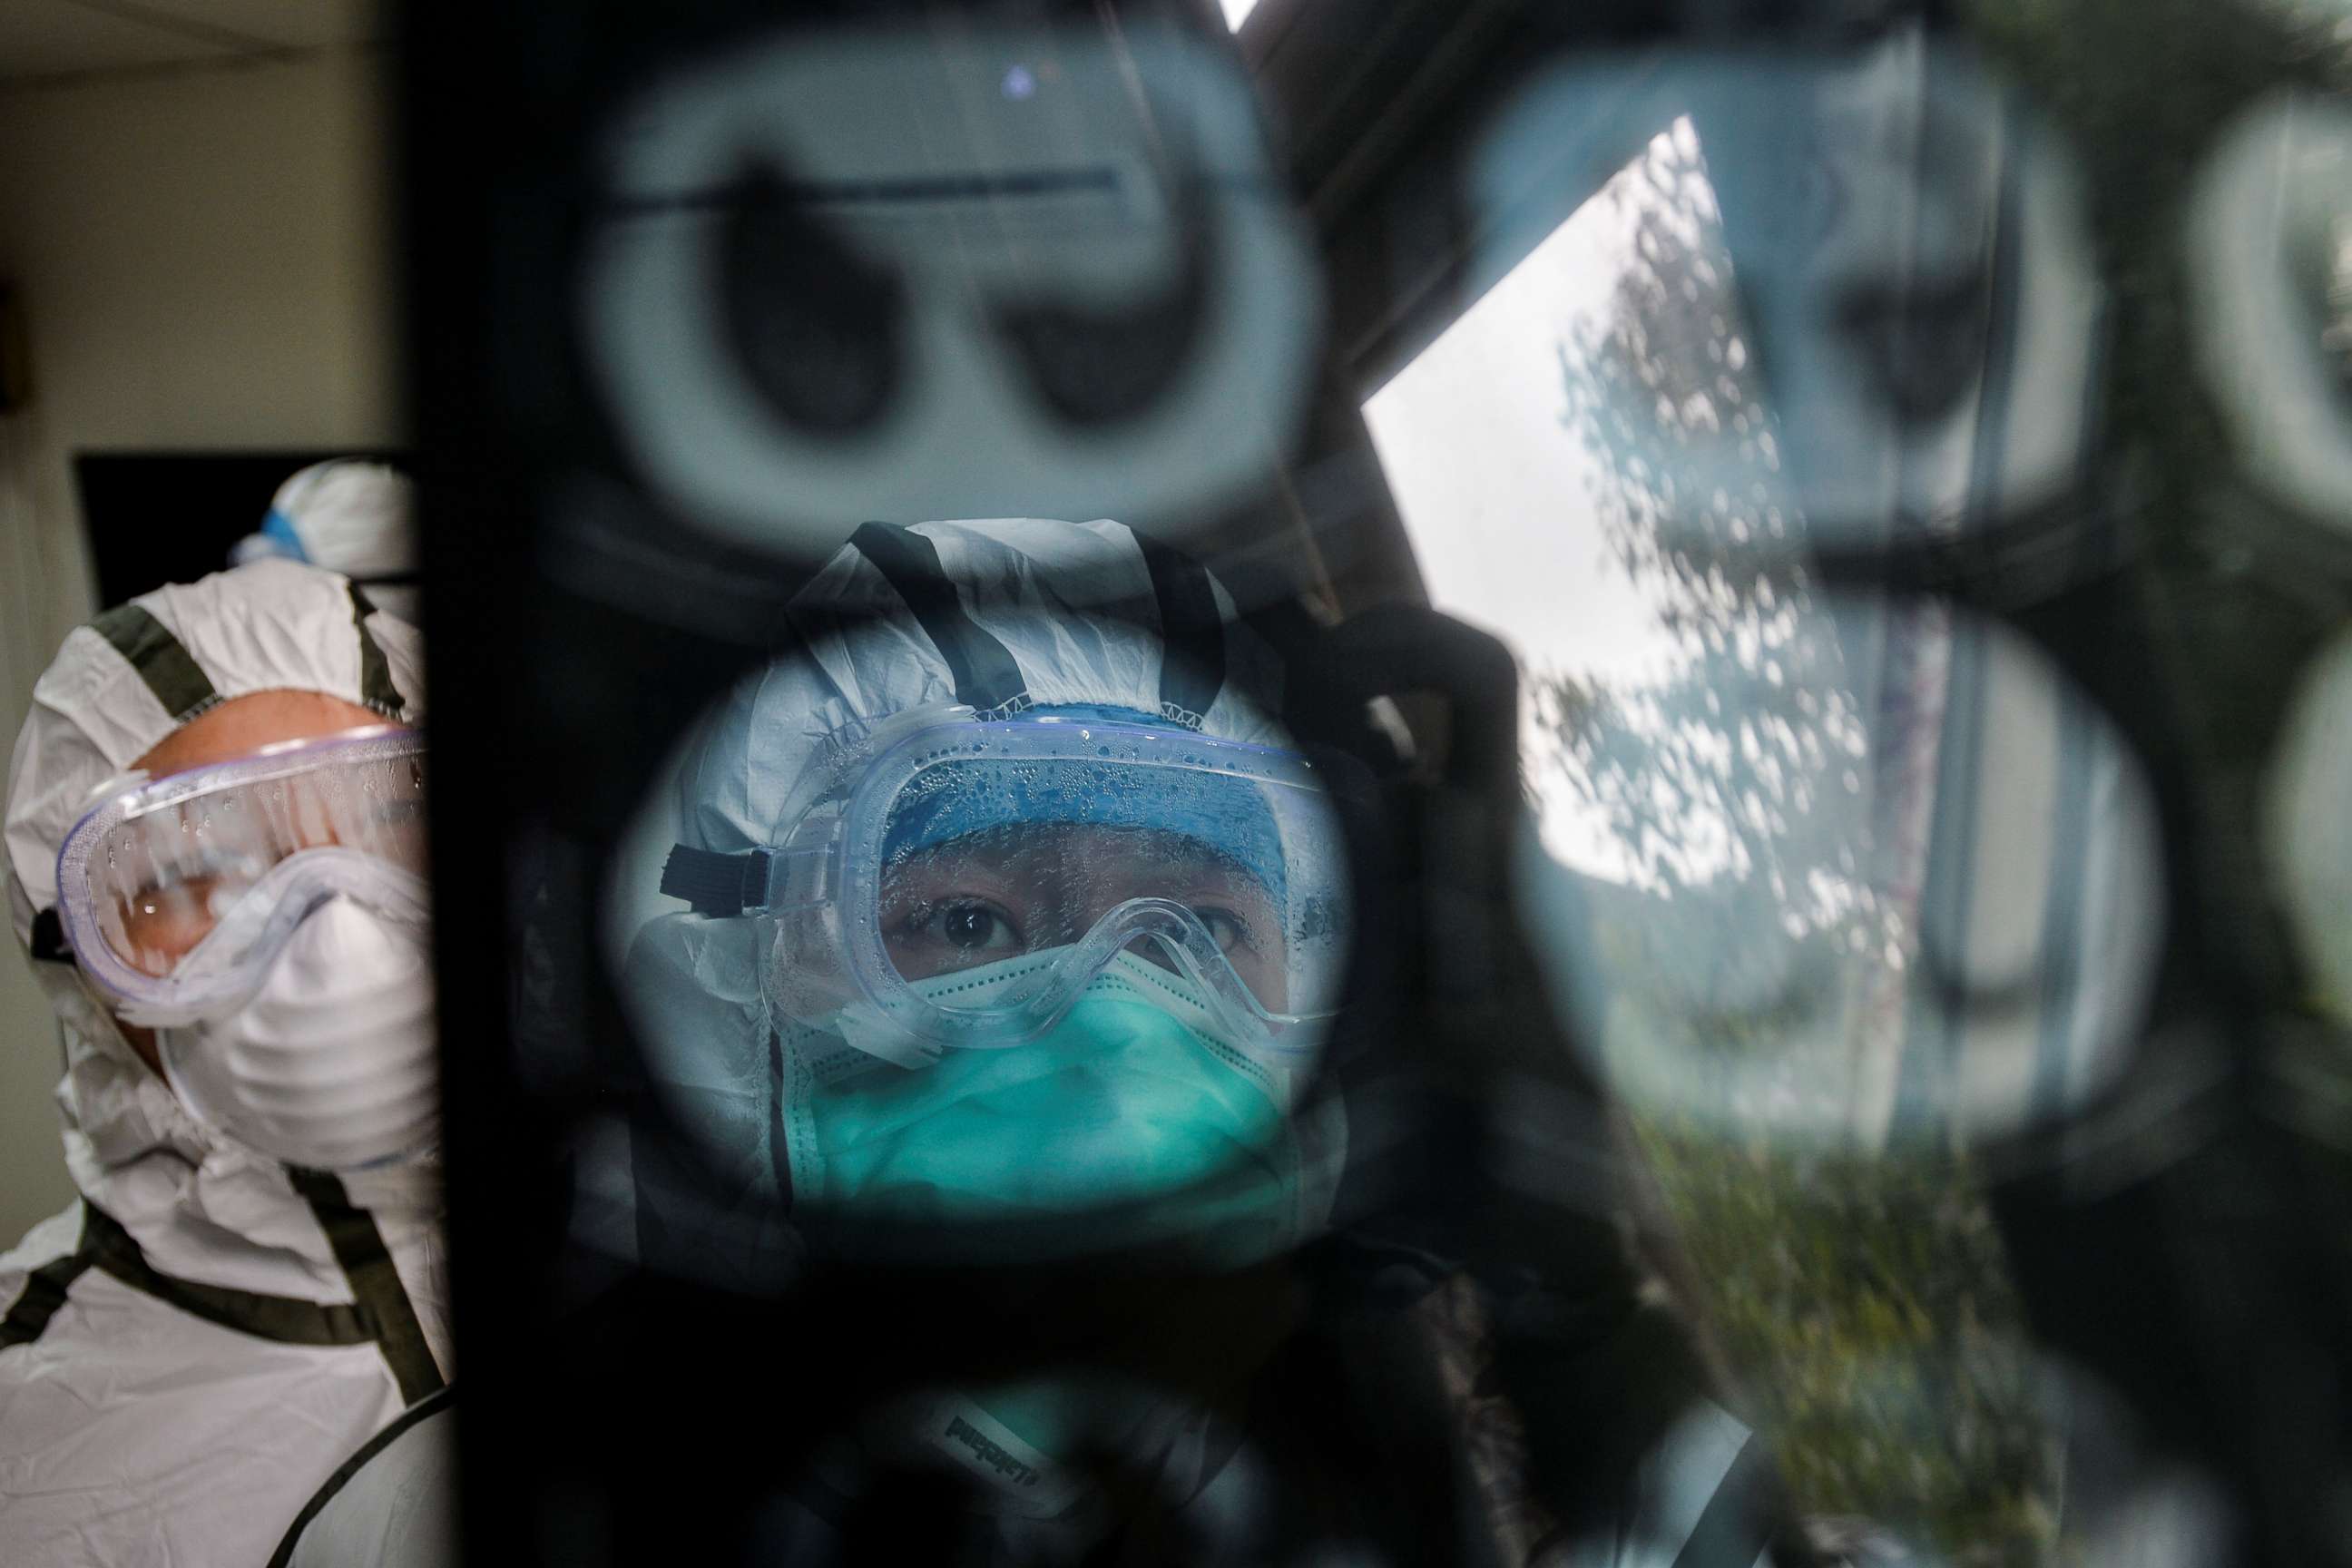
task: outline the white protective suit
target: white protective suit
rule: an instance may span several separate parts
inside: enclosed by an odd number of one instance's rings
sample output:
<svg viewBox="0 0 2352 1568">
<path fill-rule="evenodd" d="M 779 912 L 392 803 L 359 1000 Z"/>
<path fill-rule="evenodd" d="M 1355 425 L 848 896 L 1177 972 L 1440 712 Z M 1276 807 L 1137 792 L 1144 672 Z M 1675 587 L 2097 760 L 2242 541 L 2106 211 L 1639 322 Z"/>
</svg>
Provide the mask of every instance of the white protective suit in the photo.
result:
<svg viewBox="0 0 2352 1568">
<path fill-rule="evenodd" d="M 62 1022 L 65 1075 L 58 1089 L 67 1163 L 82 1199 L 0 1257 L 0 1560 L 12 1567 L 261 1563 L 330 1473 L 406 1406 L 442 1387 L 449 1364 L 438 1163 L 417 1162 L 340 1177 L 289 1168 L 208 1134 L 135 1053 L 59 947 L 53 859 L 90 791 L 219 700 L 274 689 L 324 692 L 412 725 L 424 717 L 418 637 L 342 576 L 286 561 L 266 561 L 138 597 L 72 633 L 39 683 L 14 754 L 5 826 L 12 923 Z"/>
</svg>

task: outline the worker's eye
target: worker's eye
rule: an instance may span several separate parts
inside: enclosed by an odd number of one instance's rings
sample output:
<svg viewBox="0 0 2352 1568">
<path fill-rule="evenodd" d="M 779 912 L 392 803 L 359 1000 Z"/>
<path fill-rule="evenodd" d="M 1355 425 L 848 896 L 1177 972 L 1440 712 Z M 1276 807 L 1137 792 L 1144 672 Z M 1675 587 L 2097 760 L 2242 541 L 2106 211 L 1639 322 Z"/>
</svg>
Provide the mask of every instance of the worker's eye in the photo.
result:
<svg viewBox="0 0 2352 1568">
<path fill-rule="evenodd" d="M 1231 954 L 1238 951 L 1255 951 L 1254 931 L 1250 922 L 1233 910 L 1205 905 L 1193 905 L 1192 911 L 1207 929 L 1221 952 Z"/>
<path fill-rule="evenodd" d="M 886 929 L 886 941 L 903 970 L 920 974 L 965 966 L 1024 951 L 1026 935 L 1017 916 L 999 903 L 978 896 L 960 895 L 927 901 L 905 912 Z"/>
<path fill-rule="evenodd" d="M 216 924 L 216 905 L 222 891 L 215 879 L 178 881 L 167 888 L 145 887 L 119 900 L 118 907 L 126 952 L 122 955 L 142 972 L 159 976 L 165 974 Z"/>
</svg>

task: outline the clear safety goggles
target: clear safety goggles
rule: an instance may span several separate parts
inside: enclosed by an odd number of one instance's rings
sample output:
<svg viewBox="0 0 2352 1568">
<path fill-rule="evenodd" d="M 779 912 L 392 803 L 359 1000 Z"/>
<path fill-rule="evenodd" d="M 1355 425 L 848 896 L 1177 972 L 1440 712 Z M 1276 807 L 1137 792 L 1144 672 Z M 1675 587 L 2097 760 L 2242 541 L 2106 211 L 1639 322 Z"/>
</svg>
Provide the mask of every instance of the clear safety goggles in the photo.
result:
<svg viewBox="0 0 2352 1568">
<path fill-rule="evenodd" d="M 320 739 L 274 744 L 245 757 L 161 776 L 133 773 L 101 786 L 95 804 L 67 836 L 58 859 L 58 911 L 65 937 L 82 970 L 130 1023 L 169 1026 L 235 1009 L 257 990 L 274 957 L 304 918 L 332 897 L 349 897 L 385 918 L 421 928 L 428 924 L 425 741 L 420 731 L 374 725 Z"/>
<path fill-rule="evenodd" d="M 1346 952 L 1346 856 L 1338 817 L 1314 763 L 1296 752 L 1202 736 L 1123 710 L 1075 710 L 988 720 L 961 706 L 905 712 L 838 743 L 819 795 L 768 851 L 733 857 L 678 847 L 665 871 L 662 889 L 709 913 L 753 913 L 769 928 L 762 988 L 779 1016 L 839 1025 L 860 1048 L 913 1063 L 949 1047 L 1014 1046 L 1054 1026 L 1089 982 L 1130 952 L 1186 980 L 1228 1039 L 1275 1051 L 1310 1048 L 1335 1005 Z M 987 978 L 960 990 L 957 975 L 984 969 Z"/>
</svg>

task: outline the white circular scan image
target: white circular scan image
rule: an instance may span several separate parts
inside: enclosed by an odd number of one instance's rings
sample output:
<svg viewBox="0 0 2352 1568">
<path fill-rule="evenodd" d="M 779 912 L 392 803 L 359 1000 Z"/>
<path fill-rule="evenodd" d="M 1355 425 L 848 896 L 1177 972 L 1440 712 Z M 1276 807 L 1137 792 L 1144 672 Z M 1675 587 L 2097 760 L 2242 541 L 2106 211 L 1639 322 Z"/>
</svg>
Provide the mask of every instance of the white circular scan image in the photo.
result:
<svg viewBox="0 0 2352 1568">
<path fill-rule="evenodd" d="M 2086 464 L 2094 449 L 2104 297 L 2075 161 L 2061 135 L 1973 58 L 1901 30 L 1864 50 L 1756 57 L 1686 52 L 1660 61 L 1578 62 L 1538 80 L 1497 122 L 1474 165 L 1473 196 L 1496 247 L 1520 237 L 1514 215 L 1550 182 L 1588 189 L 1627 152 L 1598 102 L 1673 136 L 1677 168 L 1670 189 L 1648 178 L 1613 195 L 1641 246 L 1655 232 L 1698 260 L 1679 295 L 1667 270 L 1633 283 L 1654 351 L 1703 342 L 1716 373 L 1707 380 L 1605 389 L 1582 417 L 1666 426 L 1674 444 L 1654 482 L 1673 492 L 1670 522 L 1698 539 L 1714 513 L 1767 506 L 1786 521 L 1745 542 L 1765 553 L 1820 545 L 1865 549 L 1904 538 L 2079 522 Z M 1594 346 L 1569 342 L 1562 349 L 1570 366 Z"/>
<path fill-rule="evenodd" d="M 1713 863 L 1636 883 L 1571 871 L 1550 857 L 1532 827 L 1522 838 L 1517 890 L 1564 1018 L 1601 1074 L 1642 1110 L 1799 1142 L 1875 1147 L 1906 1140 L 1979 1143 L 2077 1112 L 2117 1081 L 2139 1041 L 2163 939 L 2165 894 L 2154 795 L 2126 740 L 2035 647 L 1991 622 L 1954 616 L 1946 663 L 1932 683 L 1874 705 L 1857 731 L 1737 769 L 1732 800 L 1747 823 Z M 1738 689 L 1716 689 L 1717 714 L 1691 703 L 1683 721 L 1717 723 L 1732 737 L 1780 728 Z M 1832 803 L 1832 810 L 1800 813 L 1786 803 L 1802 794 Z M 1844 679 L 1867 687 L 1871 673 L 1850 663 Z"/>
<path fill-rule="evenodd" d="M 1171 37 L 1135 35 L 1122 52 L 1077 36 L 976 31 L 946 37 L 825 35 L 737 52 L 658 80 L 617 119 L 604 145 L 601 205 L 585 251 L 578 312 L 593 379 L 626 455 L 656 497 L 697 526 L 734 542 L 817 552 L 859 519 L 1113 515 L 1171 531 L 1260 483 L 1301 427 L 1320 326 L 1320 296 L 1309 248 L 1270 171 L 1248 86 L 1230 63 Z"/>
<path fill-rule="evenodd" d="M 2200 175 L 2186 226 L 2186 243 L 2196 285 L 2190 291 L 2192 339 L 2200 369 L 2240 453 L 2240 472 L 2299 513 L 2341 531 L 2352 527 L 2352 110 L 2308 96 L 2281 95 L 2257 105 L 2225 133 Z"/>
</svg>

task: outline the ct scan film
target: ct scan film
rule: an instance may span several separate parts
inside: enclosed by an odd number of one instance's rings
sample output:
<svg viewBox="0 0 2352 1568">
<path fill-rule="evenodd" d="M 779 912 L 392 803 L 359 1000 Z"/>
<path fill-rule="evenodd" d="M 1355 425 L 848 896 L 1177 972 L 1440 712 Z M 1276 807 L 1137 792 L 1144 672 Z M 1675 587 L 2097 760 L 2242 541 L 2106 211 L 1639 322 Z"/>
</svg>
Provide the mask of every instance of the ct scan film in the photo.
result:
<svg viewBox="0 0 2352 1568">
<path fill-rule="evenodd" d="M 2132 15 L 2044 5 L 1468 6 L 1405 0 L 1118 3 L 416 11 L 401 47 L 436 796 L 429 821 L 460 1385 L 435 1413 L 468 1553 L 514 1563 L 2297 1563 L 2344 1560 L 2346 1117 L 2347 300 L 2347 54 L 2326 7 L 2164 0 Z M 395 1445 L 366 1485 L 429 1495 Z"/>
</svg>

